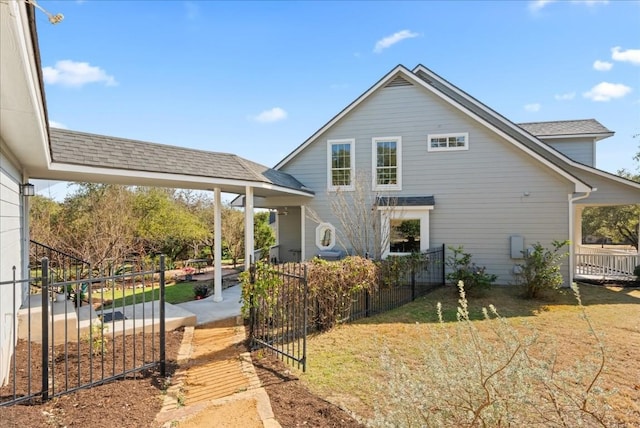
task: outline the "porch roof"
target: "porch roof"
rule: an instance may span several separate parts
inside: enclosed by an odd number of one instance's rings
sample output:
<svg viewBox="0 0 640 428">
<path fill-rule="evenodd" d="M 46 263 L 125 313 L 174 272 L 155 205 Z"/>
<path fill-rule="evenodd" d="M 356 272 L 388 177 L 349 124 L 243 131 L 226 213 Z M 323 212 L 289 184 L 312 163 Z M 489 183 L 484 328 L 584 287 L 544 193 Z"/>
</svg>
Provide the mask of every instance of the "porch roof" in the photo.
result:
<svg viewBox="0 0 640 428">
<path fill-rule="evenodd" d="M 556 138 L 585 137 L 583 136 L 593 137 L 599 140 L 614 135 L 614 132 L 610 130 L 594 119 L 587 119 L 583 120 L 574 120 L 552 121 L 540 122 L 518 123 L 517 125 L 536 137 Z"/>
<path fill-rule="evenodd" d="M 243 194 L 247 185 L 253 187 L 255 195 L 266 196 L 281 194 L 293 194 L 313 197 L 313 192 L 289 174 L 275 170 L 232 154 L 199 150 L 62 129 L 50 128 L 51 163 L 44 179 L 58 174 L 64 180 L 112 182 L 123 184 L 180 187 L 208 190 L 218 186 L 224 192 Z"/>
</svg>

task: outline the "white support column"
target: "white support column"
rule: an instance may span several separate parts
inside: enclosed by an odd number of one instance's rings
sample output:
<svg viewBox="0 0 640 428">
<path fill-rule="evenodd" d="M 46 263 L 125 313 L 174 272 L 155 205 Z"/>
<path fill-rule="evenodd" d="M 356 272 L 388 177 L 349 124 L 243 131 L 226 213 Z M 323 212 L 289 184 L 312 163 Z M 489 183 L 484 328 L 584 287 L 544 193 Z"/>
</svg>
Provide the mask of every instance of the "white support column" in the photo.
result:
<svg viewBox="0 0 640 428">
<path fill-rule="evenodd" d="M 305 205 L 301 205 L 301 217 L 300 221 L 301 225 L 301 245 L 300 262 L 302 262 L 306 260 L 306 252 L 305 248 L 306 238 L 306 234 L 305 230 L 306 228 L 306 207 Z"/>
<path fill-rule="evenodd" d="M 252 187 L 248 186 L 247 185 L 245 195 L 245 266 L 245 270 L 248 271 L 250 267 L 250 263 L 254 253 L 254 216 L 253 218 L 254 204 L 253 191 Z"/>
<path fill-rule="evenodd" d="M 221 206 L 221 192 L 220 188 L 215 188 L 214 191 L 214 299 L 213 297 L 214 302 L 220 302 L 223 300 L 222 295 L 222 248 Z"/>
</svg>

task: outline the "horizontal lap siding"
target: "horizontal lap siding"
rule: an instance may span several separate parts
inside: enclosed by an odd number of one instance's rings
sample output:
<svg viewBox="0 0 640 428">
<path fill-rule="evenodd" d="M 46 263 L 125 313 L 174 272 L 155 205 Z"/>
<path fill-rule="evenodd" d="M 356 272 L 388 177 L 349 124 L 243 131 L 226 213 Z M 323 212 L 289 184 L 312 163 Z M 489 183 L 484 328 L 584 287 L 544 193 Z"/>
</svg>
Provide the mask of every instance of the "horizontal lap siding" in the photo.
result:
<svg viewBox="0 0 640 428">
<path fill-rule="evenodd" d="M 422 89 L 414 86 L 385 88 L 374 94 L 310 145 L 284 167 L 283 171 L 291 174 L 317 193 L 310 206 L 322 219 L 340 227 L 332 212 L 327 197 L 327 139 L 356 138 L 356 170 L 371 173 L 372 137 L 402 136 L 402 191 L 388 193 L 397 196 L 435 196 L 435 207 L 430 214 L 430 246 L 446 245 L 463 245 L 480 265 L 486 265 L 489 271 L 499 275 L 499 283 L 509 283 L 513 281 L 512 271 L 515 261 L 510 259 L 509 236 L 515 233 L 524 236 L 526 246 L 539 241 L 548 246 L 553 239 L 568 239 L 568 208 L 567 195 L 573 191 L 572 185 L 558 174 L 453 107 Z M 469 150 L 450 152 L 427 152 L 427 134 L 469 132 Z M 318 252 L 313 243 L 315 223 L 307 220 L 307 256 Z"/>
<path fill-rule="evenodd" d="M 21 259 L 21 223 L 20 216 L 21 210 L 19 189 L 20 175 L 18 169 L 6 158 L 0 146 L 0 282 L 12 280 L 13 274 L 12 267 L 17 266 L 16 274 L 18 279 L 22 278 Z M 3 385 L 3 381 L 8 373 L 12 347 L 11 342 L 13 327 L 16 317 L 14 312 L 13 291 L 12 286 L 0 286 L 0 385 Z M 16 289 L 16 302 L 21 301 L 20 288 L 19 285 Z"/>
<path fill-rule="evenodd" d="M 568 139 L 570 140 L 554 141 L 547 141 L 547 144 L 554 148 L 568 157 L 576 161 L 589 166 L 594 166 L 595 156 L 594 152 L 595 146 L 593 139 L 586 140 L 582 139 Z"/>
</svg>

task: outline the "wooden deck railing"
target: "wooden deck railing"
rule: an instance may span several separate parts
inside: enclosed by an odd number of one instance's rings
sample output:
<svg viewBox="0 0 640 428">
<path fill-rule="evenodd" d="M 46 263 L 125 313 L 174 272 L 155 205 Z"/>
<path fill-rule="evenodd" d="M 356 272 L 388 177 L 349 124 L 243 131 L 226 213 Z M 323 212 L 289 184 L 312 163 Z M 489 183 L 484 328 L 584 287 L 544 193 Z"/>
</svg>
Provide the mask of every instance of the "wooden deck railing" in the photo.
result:
<svg viewBox="0 0 640 428">
<path fill-rule="evenodd" d="M 617 253 L 601 253 L 593 252 L 587 253 L 579 252 L 575 254 L 575 259 L 576 275 L 583 275 L 598 276 L 604 279 L 608 277 L 634 276 L 634 270 L 636 266 L 640 265 L 640 255 L 636 254 L 615 252 Z M 579 248 L 580 252 L 583 248 Z"/>
</svg>

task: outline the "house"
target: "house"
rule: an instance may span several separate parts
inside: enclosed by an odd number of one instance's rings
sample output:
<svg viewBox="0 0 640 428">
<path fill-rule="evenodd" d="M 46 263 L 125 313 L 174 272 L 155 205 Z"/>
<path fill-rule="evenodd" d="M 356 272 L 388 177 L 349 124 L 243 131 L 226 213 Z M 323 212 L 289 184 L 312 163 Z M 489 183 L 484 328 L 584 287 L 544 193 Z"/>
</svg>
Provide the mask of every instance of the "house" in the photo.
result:
<svg viewBox="0 0 640 428">
<path fill-rule="evenodd" d="M 245 259 L 247 264 L 253 254 L 253 197 L 272 198 L 284 195 L 295 195 L 304 199 L 313 197 L 313 193 L 290 175 L 228 153 L 217 153 L 73 131 L 49 128 L 33 4 L 21 1 L 0 1 L 0 369 L 0 387 L 6 382 L 15 343 L 18 339 L 18 311 L 25 306 L 29 295 L 29 197 L 33 190 L 29 178 L 196 189 L 213 191 L 215 204 L 214 215 L 216 220 L 214 258 L 214 302 L 222 301 L 221 246 L 221 192 L 244 194 L 249 205 L 245 215 L 246 247 Z"/>
<path fill-rule="evenodd" d="M 562 271 L 566 281 L 572 281 L 582 263 L 576 257 L 581 254 L 581 212 L 585 206 L 640 204 L 640 184 L 595 169 L 596 141 L 612 136 L 612 132 L 595 120 L 582 120 L 515 124 L 422 65 L 410 70 L 399 64 L 276 165 L 274 169 L 290 174 L 315 193 L 314 198 L 305 200 L 290 196 L 261 199 L 255 205 L 277 210 L 279 260 L 308 259 L 327 251 L 357 252 L 348 236 L 363 223 L 346 226 L 339 213 L 366 205 L 380 221 L 379 238 L 369 226 L 369 252 L 372 256 L 379 243 L 381 256 L 443 246 L 463 246 L 477 264 L 498 276 L 498 283 L 513 284 L 516 265 L 522 261 L 522 252 L 537 242 L 549 247 L 553 240 L 571 240 L 570 256 Z M 629 264 L 638 262 L 638 254 L 629 254 Z M 338 198 L 345 198 L 340 209 L 335 207 Z"/>
</svg>

